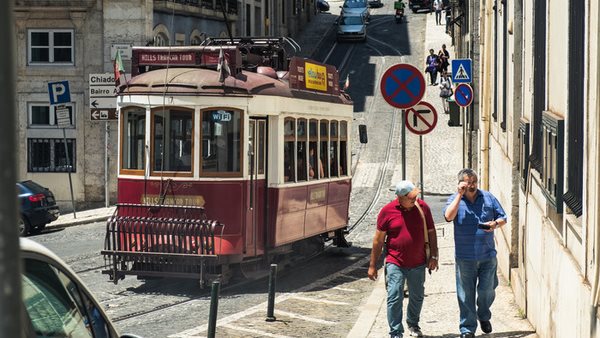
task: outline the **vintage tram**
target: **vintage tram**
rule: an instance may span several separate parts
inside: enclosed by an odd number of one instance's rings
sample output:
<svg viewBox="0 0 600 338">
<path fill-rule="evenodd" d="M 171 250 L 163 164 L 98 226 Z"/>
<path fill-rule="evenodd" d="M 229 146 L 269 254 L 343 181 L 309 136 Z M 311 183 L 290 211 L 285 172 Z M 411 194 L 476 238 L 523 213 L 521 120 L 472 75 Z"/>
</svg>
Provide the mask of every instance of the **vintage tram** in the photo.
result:
<svg viewBox="0 0 600 338">
<path fill-rule="evenodd" d="M 115 283 L 129 274 L 140 277 L 165 276 L 196 278 L 203 283 L 215 278 L 228 279 L 234 267 L 253 262 L 271 263 L 296 250 L 310 251 L 321 250 L 325 241 L 332 240 L 337 246 L 347 246 L 344 236 L 348 221 L 349 198 L 351 189 L 350 154 L 353 104 L 340 87 L 336 68 L 307 59 L 286 56 L 286 39 L 242 39 L 214 39 L 202 46 L 182 47 L 133 47 L 132 78 L 119 87 L 118 104 L 119 129 L 118 202 L 115 214 L 108 220 L 104 251 L 106 267 L 103 271 Z"/>
</svg>

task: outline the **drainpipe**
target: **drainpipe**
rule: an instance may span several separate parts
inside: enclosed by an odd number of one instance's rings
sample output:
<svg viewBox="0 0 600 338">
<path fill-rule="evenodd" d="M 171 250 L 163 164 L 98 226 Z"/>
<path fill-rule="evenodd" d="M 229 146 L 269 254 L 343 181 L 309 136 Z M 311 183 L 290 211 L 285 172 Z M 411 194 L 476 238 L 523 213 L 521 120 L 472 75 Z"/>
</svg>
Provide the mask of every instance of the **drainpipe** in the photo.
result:
<svg viewBox="0 0 600 338">
<path fill-rule="evenodd" d="M 492 10 L 493 2 L 488 0 L 480 10 L 480 33 L 482 28 L 485 39 L 480 39 L 480 49 L 483 55 L 480 67 L 481 90 L 482 96 L 480 102 L 480 146 L 481 144 L 480 153 L 480 187 L 485 190 L 489 190 L 489 145 L 490 123 L 490 109 L 492 109 L 491 84 L 492 84 L 491 73 L 492 65 L 491 61 L 492 49 L 492 45 L 489 41 L 493 41 L 491 26 Z"/>
</svg>

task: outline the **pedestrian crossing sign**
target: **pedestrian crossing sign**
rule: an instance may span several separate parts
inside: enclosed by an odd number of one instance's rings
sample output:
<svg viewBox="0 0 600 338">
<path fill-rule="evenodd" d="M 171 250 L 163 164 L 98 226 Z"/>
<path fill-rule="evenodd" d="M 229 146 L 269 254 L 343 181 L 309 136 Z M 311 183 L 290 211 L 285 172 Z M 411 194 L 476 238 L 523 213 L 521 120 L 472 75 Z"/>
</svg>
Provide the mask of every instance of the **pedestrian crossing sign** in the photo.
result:
<svg viewBox="0 0 600 338">
<path fill-rule="evenodd" d="M 453 59 L 452 62 L 452 82 L 457 83 L 472 83 L 472 59 Z"/>
</svg>

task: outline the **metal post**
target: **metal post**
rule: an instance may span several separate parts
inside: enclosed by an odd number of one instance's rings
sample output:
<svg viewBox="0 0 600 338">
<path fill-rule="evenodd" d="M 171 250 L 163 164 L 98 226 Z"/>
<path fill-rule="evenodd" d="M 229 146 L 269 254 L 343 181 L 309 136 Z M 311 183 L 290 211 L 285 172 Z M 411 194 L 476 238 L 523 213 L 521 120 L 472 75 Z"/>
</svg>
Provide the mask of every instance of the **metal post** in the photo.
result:
<svg viewBox="0 0 600 338">
<path fill-rule="evenodd" d="M 466 166 L 465 146 L 466 128 L 466 123 L 465 108 L 461 106 L 460 110 L 460 114 L 462 122 L 463 131 L 462 140 L 462 167 L 465 168 Z"/>
<path fill-rule="evenodd" d="M 72 169 L 69 157 L 69 153 L 67 144 L 65 128 L 62 128 L 63 130 L 64 145 L 65 149 L 66 162 L 68 173 L 69 184 L 70 190 L 73 213 L 74 218 L 76 218 L 76 211 L 75 207 L 74 198 L 73 188 L 71 174 Z"/>
<path fill-rule="evenodd" d="M 110 126 L 108 121 L 106 121 L 105 124 L 105 179 L 105 207 L 108 208 L 109 206 L 109 160 L 108 156 L 109 152 L 109 144 Z"/>
<path fill-rule="evenodd" d="M 405 180 L 406 178 L 406 143 L 406 125 L 405 116 L 406 112 L 403 108 L 401 111 L 402 119 L 401 117 L 402 123 L 401 139 L 402 147 L 402 179 Z"/>
<path fill-rule="evenodd" d="M 276 320 L 276 318 L 274 315 L 274 304 L 275 296 L 276 280 L 277 268 L 277 264 L 271 264 L 270 267 L 269 285 L 268 298 L 268 302 L 267 315 L 266 322 L 272 322 Z"/>
<path fill-rule="evenodd" d="M 218 302 L 220 286 L 220 281 L 213 281 L 212 286 L 211 293 L 211 297 L 208 328 L 207 338 L 214 338 L 216 330 L 217 313 L 218 307 Z"/>
<path fill-rule="evenodd" d="M 0 53 L 0 101 L 3 105 L 4 112 L 0 126 L 0 191 L 4 192 L 6 196 L 0 204 L 0 272 L 0 320 L 0 337 L 20 337 L 24 331 L 21 330 L 21 324 L 25 322 L 22 317 L 23 313 L 21 295 L 21 277 L 18 227 L 17 226 L 17 212 L 19 208 L 17 201 L 17 192 L 15 184 L 17 177 L 17 163 L 15 129 L 17 112 L 15 105 L 16 101 L 15 90 L 15 65 L 14 58 L 16 47 L 14 40 L 13 1 L 1 1 L 0 6 L 0 45 L 5 47 L 8 52 Z"/>
<path fill-rule="evenodd" d="M 423 145 L 423 136 L 419 134 L 420 152 L 420 172 L 421 192 L 421 199 L 425 201 L 424 192 L 425 191 L 424 184 L 424 180 L 423 169 L 424 165 L 423 160 L 423 150 L 424 152 Z"/>
</svg>

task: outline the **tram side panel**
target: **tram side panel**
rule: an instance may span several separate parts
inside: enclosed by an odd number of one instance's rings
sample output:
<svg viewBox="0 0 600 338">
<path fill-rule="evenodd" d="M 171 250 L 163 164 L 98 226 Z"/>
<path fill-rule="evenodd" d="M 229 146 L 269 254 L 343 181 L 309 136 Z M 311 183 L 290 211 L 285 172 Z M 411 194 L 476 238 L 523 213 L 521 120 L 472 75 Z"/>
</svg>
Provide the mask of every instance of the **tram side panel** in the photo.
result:
<svg viewBox="0 0 600 338">
<path fill-rule="evenodd" d="M 310 185 L 274 188 L 270 192 L 270 201 L 272 213 L 269 231 L 269 241 L 271 246 L 276 247 L 296 241 L 343 228 L 347 226 L 348 214 L 348 207 L 350 192 L 350 180 L 327 182 Z"/>
</svg>

